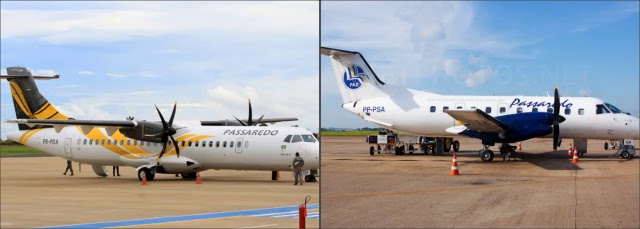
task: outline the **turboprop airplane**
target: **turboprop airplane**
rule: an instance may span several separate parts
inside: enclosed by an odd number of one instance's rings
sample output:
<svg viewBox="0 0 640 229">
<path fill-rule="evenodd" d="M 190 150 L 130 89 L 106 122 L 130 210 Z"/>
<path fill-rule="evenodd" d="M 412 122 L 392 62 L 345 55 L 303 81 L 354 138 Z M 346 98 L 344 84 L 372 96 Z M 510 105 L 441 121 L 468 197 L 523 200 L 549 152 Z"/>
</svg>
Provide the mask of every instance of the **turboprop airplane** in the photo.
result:
<svg viewBox="0 0 640 229">
<path fill-rule="evenodd" d="M 390 85 L 381 81 L 361 54 L 357 52 L 321 47 L 321 54 L 330 56 L 334 72 L 343 101 L 342 108 L 357 115 L 365 120 L 385 128 L 417 135 L 438 137 L 465 136 L 481 139 L 483 147 L 479 152 L 482 161 L 493 161 L 494 153 L 488 148 L 499 142 L 501 154 L 512 152 L 514 147 L 508 144 L 535 138 L 553 138 L 553 146 L 554 152 L 564 138 L 573 139 L 579 154 L 587 153 L 587 139 L 631 139 L 638 140 L 640 124 L 639 119 L 621 111 L 613 105 L 595 97 L 560 97 L 556 86 L 554 97 L 510 96 L 487 96 L 443 95 Z M 623 157 L 631 159 L 636 152 L 627 152 Z"/>
<path fill-rule="evenodd" d="M 314 181 L 319 167 L 319 143 L 312 133 L 304 128 L 291 127 L 261 126 L 267 123 L 295 120 L 297 118 L 253 119 L 250 100 L 249 104 L 249 118 L 245 120 L 227 121 L 174 121 L 176 110 L 175 103 L 168 122 L 156 106 L 160 121 L 135 120 L 131 117 L 126 120 L 76 120 L 63 114 L 41 95 L 34 80 L 46 80 L 59 78 L 59 76 L 33 76 L 26 67 L 8 67 L 6 76 L 0 77 L 9 81 L 17 119 L 6 120 L 7 123 L 17 123 L 20 131 L 7 133 L 9 139 L 40 150 L 49 154 L 85 164 L 91 164 L 96 174 L 100 176 L 108 176 L 104 166 L 134 166 L 140 180 L 144 177 L 149 181 L 154 180 L 156 173 L 181 174 L 184 179 L 195 179 L 197 172 L 212 169 L 253 170 L 263 170 L 272 171 L 272 179 L 276 179 L 277 171 L 292 171 L 291 163 L 297 151 L 305 162 L 303 168 L 309 175 L 304 176 L 306 181 Z"/>
</svg>

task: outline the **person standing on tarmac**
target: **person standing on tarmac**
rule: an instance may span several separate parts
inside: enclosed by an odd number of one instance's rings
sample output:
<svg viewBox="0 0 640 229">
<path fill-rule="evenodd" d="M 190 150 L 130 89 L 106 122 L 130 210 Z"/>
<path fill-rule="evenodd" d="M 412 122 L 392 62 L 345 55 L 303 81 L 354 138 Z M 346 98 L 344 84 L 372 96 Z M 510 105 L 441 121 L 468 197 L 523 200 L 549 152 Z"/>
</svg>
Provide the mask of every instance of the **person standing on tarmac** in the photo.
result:
<svg viewBox="0 0 640 229">
<path fill-rule="evenodd" d="M 69 171 L 71 172 L 70 176 L 73 176 L 74 174 L 72 167 L 72 163 L 71 160 L 67 160 L 67 166 L 65 172 L 64 171 L 63 175 L 66 175 L 67 171 L 71 170 Z"/>
<path fill-rule="evenodd" d="M 297 185 L 299 181 L 301 186 L 302 184 L 303 186 L 302 179 L 302 168 L 304 164 L 304 160 L 301 158 L 299 153 L 297 151 L 295 155 L 296 156 L 293 160 L 293 167 L 295 179 L 295 181 L 294 185 Z"/>
<path fill-rule="evenodd" d="M 113 166 L 113 176 L 116 176 L 116 172 L 118 177 L 119 176 L 121 176 L 119 172 L 119 166 Z"/>
</svg>

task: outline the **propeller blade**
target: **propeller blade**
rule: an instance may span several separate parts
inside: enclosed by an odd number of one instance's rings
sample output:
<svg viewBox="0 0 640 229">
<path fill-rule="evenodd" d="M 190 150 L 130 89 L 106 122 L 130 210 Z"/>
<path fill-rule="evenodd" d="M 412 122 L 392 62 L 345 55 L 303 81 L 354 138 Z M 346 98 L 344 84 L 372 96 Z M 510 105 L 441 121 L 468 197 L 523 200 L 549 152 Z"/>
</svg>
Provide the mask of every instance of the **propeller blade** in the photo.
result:
<svg viewBox="0 0 640 229">
<path fill-rule="evenodd" d="M 249 102 L 249 115 L 248 122 L 248 126 L 252 126 L 253 121 L 252 118 L 252 108 L 250 99 L 248 100 Z"/>
<path fill-rule="evenodd" d="M 163 147 L 159 156 L 157 160 L 158 162 L 163 155 L 164 155 L 166 148 L 166 144 L 163 144 Z M 164 142 L 166 142 L 165 140 Z"/>
<path fill-rule="evenodd" d="M 164 131 L 166 131 L 168 127 L 166 122 L 164 118 L 163 117 L 162 113 L 160 111 L 156 105 L 155 107 L 161 119 L 163 126 Z"/>
<path fill-rule="evenodd" d="M 558 124 L 554 124 L 553 127 L 553 145 L 554 143 L 553 148 L 555 152 L 557 149 L 559 133 L 559 126 Z"/>
<path fill-rule="evenodd" d="M 241 125 L 246 126 L 247 126 L 247 124 L 237 118 L 238 117 L 233 116 Z"/>
<path fill-rule="evenodd" d="M 181 156 L 180 155 L 180 151 L 178 145 L 178 144 L 172 136 L 170 134 L 169 138 L 170 137 L 172 141 L 175 148 L 177 157 Z"/>
<path fill-rule="evenodd" d="M 560 111 L 560 100 L 559 95 L 558 88 L 556 85 L 554 92 L 554 114 L 553 135 L 553 147 L 554 151 L 557 150 L 558 141 L 559 135 L 559 123 L 562 117 L 562 121 L 564 121 L 564 117 L 563 117 L 559 115 Z"/>
<path fill-rule="evenodd" d="M 256 126 L 259 125 L 264 116 L 263 114 L 256 122 Z"/>
<path fill-rule="evenodd" d="M 174 105 L 172 113 L 170 117 L 170 119 L 168 124 L 171 128 L 173 122 L 176 111 L 176 108 L 177 102 L 178 101 L 174 102 Z"/>
</svg>

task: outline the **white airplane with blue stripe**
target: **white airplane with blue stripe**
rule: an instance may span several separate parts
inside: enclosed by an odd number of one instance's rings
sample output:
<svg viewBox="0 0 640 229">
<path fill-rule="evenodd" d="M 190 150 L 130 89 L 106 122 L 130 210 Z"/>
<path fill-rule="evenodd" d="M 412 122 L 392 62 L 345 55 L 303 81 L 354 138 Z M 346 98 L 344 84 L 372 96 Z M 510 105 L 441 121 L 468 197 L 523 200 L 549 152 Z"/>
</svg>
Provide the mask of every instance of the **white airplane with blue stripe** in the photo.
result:
<svg viewBox="0 0 640 229">
<path fill-rule="evenodd" d="M 376 74 L 362 55 L 358 52 L 322 47 L 321 54 L 330 57 L 333 69 L 343 101 L 342 108 L 372 123 L 385 128 L 421 136 L 441 137 L 464 136 L 481 139 L 483 147 L 479 154 L 483 161 L 493 161 L 494 153 L 488 147 L 500 144 L 500 154 L 515 152 L 510 144 L 533 138 L 553 138 L 553 148 L 555 152 L 562 139 L 573 139 L 575 146 L 580 154 L 587 153 L 587 139 L 619 140 L 626 139 L 639 140 L 640 124 L 639 119 L 598 98 L 590 97 L 560 97 L 556 87 L 554 97 L 514 96 L 489 96 L 443 95 L 386 84 Z M 632 157 L 636 153 L 632 151 L 624 157 Z"/>
</svg>

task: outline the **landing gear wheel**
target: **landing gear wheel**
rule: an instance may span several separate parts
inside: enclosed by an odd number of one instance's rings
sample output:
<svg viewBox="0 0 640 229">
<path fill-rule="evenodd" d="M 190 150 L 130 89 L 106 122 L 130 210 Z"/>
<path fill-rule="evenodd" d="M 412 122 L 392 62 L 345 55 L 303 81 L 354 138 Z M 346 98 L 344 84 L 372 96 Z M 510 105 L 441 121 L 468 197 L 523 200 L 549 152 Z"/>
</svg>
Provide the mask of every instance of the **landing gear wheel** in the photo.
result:
<svg viewBox="0 0 640 229">
<path fill-rule="evenodd" d="M 151 174 L 150 170 L 146 168 L 145 168 L 138 170 L 138 177 L 141 182 L 143 180 L 143 176 L 147 178 L 145 179 L 148 181 L 153 181 L 155 176 L 155 174 Z"/>
<path fill-rule="evenodd" d="M 481 158 L 483 162 L 489 162 L 493 160 L 494 156 L 494 155 L 493 151 L 489 150 L 486 150 L 481 152 Z"/>
<path fill-rule="evenodd" d="M 621 155 L 622 158 L 626 159 L 630 158 L 630 154 L 627 150 L 623 150 L 625 151 L 622 151 L 620 155 Z"/>
<path fill-rule="evenodd" d="M 453 143 L 453 148 L 454 152 L 458 152 L 459 150 L 460 145 L 459 141 L 455 140 Z"/>
<path fill-rule="evenodd" d="M 306 175 L 304 178 L 305 182 L 317 182 L 316 178 L 314 177 L 316 176 L 310 175 Z"/>
<path fill-rule="evenodd" d="M 372 146 L 370 146 L 370 155 L 374 155 L 374 147 Z"/>
<path fill-rule="evenodd" d="M 605 142 L 604 145 L 604 149 L 607 150 L 608 150 L 609 146 L 607 142 Z"/>
<path fill-rule="evenodd" d="M 452 138 L 445 138 L 444 141 L 444 152 L 450 152 L 452 144 L 451 139 Z"/>
<path fill-rule="evenodd" d="M 411 145 L 407 148 L 409 149 L 409 154 L 413 155 L 414 148 L 413 145 Z"/>
<path fill-rule="evenodd" d="M 197 177 L 197 173 L 193 172 L 194 173 L 182 173 L 181 176 L 183 179 L 188 180 L 196 179 Z"/>
</svg>

